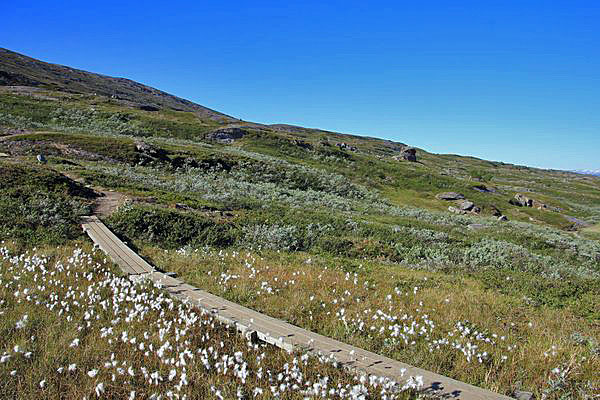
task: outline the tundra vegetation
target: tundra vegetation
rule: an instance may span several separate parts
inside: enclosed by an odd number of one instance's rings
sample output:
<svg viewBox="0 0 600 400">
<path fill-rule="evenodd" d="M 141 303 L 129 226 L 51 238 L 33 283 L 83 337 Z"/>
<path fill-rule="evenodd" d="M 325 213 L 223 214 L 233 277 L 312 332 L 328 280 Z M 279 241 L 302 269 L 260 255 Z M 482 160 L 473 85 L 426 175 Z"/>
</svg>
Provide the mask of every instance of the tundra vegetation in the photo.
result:
<svg viewBox="0 0 600 400">
<path fill-rule="evenodd" d="M 315 130 L 216 120 L 201 113 L 163 108 L 149 111 L 107 96 L 42 90 L 32 92 L 0 87 L 0 151 L 9 156 L 0 158 L 0 233 L 4 241 L 0 266 L 0 397 L 52 398 L 152 396 L 166 398 L 227 398 L 390 397 L 391 383 L 360 380 L 326 361 L 248 343 L 194 308 L 169 299 L 156 288 L 127 281 L 89 245 L 78 224 L 79 217 L 90 213 L 99 188 L 125 193 L 127 200 L 103 221 L 155 265 L 213 293 L 297 325 L 420 367 L 508 395 L 524 390 L 544 399 L 595 398 L 600 388 L 600 178 L 417 150 L 417 163 L 394 158 L 403 146 L 386 141 Z M 447 212 L 452 202 L 436 199 L 437 193 L 450 191 L 461 193 L 481 210 L 462 214 Z M 551 208 L 521 207 L 508 203 L 519 192 Z M 213 131 L 234 126 L 245 133 L 235 140 L 214 139 Z M 42 152 L 48 164 L 34 160 Z M 510 220 L 498 221 L 498 210 Z"/>
</svg>

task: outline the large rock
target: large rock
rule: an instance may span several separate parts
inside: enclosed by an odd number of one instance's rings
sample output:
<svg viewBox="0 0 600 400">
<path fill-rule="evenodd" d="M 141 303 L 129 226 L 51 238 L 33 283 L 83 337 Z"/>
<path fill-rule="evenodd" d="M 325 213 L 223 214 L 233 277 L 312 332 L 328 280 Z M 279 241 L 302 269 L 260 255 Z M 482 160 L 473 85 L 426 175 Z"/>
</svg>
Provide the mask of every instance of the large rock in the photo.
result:
<svg viewBox="0 0 600 400">
<path fill-rule="evenodd" d="M 416 149 L 411 147 L 408 147 L 403 150 L 400 155 L 403 159 L 407 161 L 416 162 L 417 160 L 416 153 Z"/>
<path fill-rule="evenodd" d="M 533 200 L 522 194 L 518 193 L 513 198 L 509 200 L 509 203 L 520 207 L 532 207 L 533 203 Z"/>
<path fill-rule="evenodd" d="M 437 195 L 436 198 L 440 200 L 452 201 L 453 200 L 460 200 L 465 198 L 466 197 L 462 194 L 455 192 L 445 192 Z"/>
<path fill-rule="evenodd" d="M 545 210 L 554 209 L 554 207 L 550 207 L 547 205 L 535 199 L 526 196 L 522 194 L 518 193 L 514 197 L 513 199 L 509 200 L 509 203 L 521 207 L 532 207 L 541 210 Z"/>
<path fill-rule="evenodd" d="M 417 160 L 416 153 L 416 149 L 410 147 L 406 147 L 399 152 L 401 153 L 392 157 L 394 160 L 401 161 L 405 161 L 416 162 Z"/>
<path fill-rule="evenodd" d="M 476 205 L 472 202 L 468 200 L 464 200 L 459 204 L 459 208 L 464 211 L 468 211 L 472 210 L 475 206 Z"/>
<path fill-rule="evenodd" d="M 245 136 L 247 132 L 243 129 L 236 127 L 230 127 L 228 128 L 223 128 L 219 129 L 209 132 L 206 136 L 207 139 L 220 141 L 225 142 L 232 142 Z"/>
</svg>

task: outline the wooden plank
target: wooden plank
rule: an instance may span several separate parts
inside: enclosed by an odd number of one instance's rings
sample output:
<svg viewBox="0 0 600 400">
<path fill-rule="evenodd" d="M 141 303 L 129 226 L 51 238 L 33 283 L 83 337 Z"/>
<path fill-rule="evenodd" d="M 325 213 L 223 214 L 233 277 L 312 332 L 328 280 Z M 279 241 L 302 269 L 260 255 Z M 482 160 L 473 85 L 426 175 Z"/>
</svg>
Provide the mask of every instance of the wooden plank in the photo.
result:
<svg viewBox="0 0 600 400">
<path fill-rule="evenodd" d="M 293 325 L 232 302 L 192 286 L 164 273 L 157 271 L 119 239 L 96 217 L 85 217 L 82 227 L 94 242 L 127 274 L 136 275 L 141 279 L 148 279 L 160 285 L 174 297 L 193 304 L 211 313 L 218 319 L 226 324 L 236 328 L 242 334 L 255 336 L 259 339 L 288 351 L 301 350 L 332 357 L 339 363 L 359 373 L 386 377 L 397 382 L 403 382 L 410 376 L 422 376 L 427 391 L 441 396 L 469 400 L 483 399 L 488 400 L 511 399 L 509 397 L 486 390 L 364 350 Z"/>
</svg>

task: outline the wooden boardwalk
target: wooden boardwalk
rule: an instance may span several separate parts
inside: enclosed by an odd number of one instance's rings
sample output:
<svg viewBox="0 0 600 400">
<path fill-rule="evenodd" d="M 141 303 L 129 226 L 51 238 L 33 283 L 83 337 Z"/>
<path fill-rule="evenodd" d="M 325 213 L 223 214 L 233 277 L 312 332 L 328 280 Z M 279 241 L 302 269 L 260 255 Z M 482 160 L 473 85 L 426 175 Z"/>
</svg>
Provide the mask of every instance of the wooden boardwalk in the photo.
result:
<svg viewBox="0 0 600 400">
<path fill-rule="evenodd" d="M 177 279 L 170 274 L 158 271 L 121 241 L 96 217 L 84 217 L 82 228 L 98 246 L 128 275 L 149 279 L 159 284 L 173 296 L 198 306 L 212 313 L 221 321 L 236 328 L 240 332 L 289 351 L 302 350 L 333 357 L 337 362 L 360 373 L 386 377 L 397 382 L 403 382 L 410 376 L 422 376 L 426 390 L 445 398 L 468 399 L 509 399 L 511 398 L 495 393 L 379 355 L 332 339 L 295 326 L 216 296 L 187 284 Z"/>
</svg>

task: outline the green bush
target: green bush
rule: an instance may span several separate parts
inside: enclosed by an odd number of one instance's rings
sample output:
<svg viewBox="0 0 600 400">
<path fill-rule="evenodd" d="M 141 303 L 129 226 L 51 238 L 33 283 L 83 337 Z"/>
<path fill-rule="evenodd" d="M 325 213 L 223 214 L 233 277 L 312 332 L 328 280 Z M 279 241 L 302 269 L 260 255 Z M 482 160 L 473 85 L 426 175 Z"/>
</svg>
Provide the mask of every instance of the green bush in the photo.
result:
<svg viewBox="0 0 600 400">
<path fill-rule="evenodd" d="M 157 208 L 134 206 L 127 206 L 122 208 L 108 218 L 107 222 L 116 233 L 134 239 L 144 240 L 171 249 L 186 246 L 202 246 L 206 245 L 220 247 L 233 245 L 236 239 L 235 228 L 232 224 L 217 222 L 207 217 L 198 214 L 181 212 Z"/>
<path fill-rule="evenodd" d="M 79 216 L 90 213 L 91 199 L 96 196 L 93 191 L 52 170 L 42 167 L 37 167 L 9 164 L 0 164 L 0 175 L 4 177 L 0 181 L 0 237 L 5 238 L 10 238 L 36 245 L 41 243 L 62 244 L 81 235 L 81 229 L 79 225 Z"/>
</svg>

